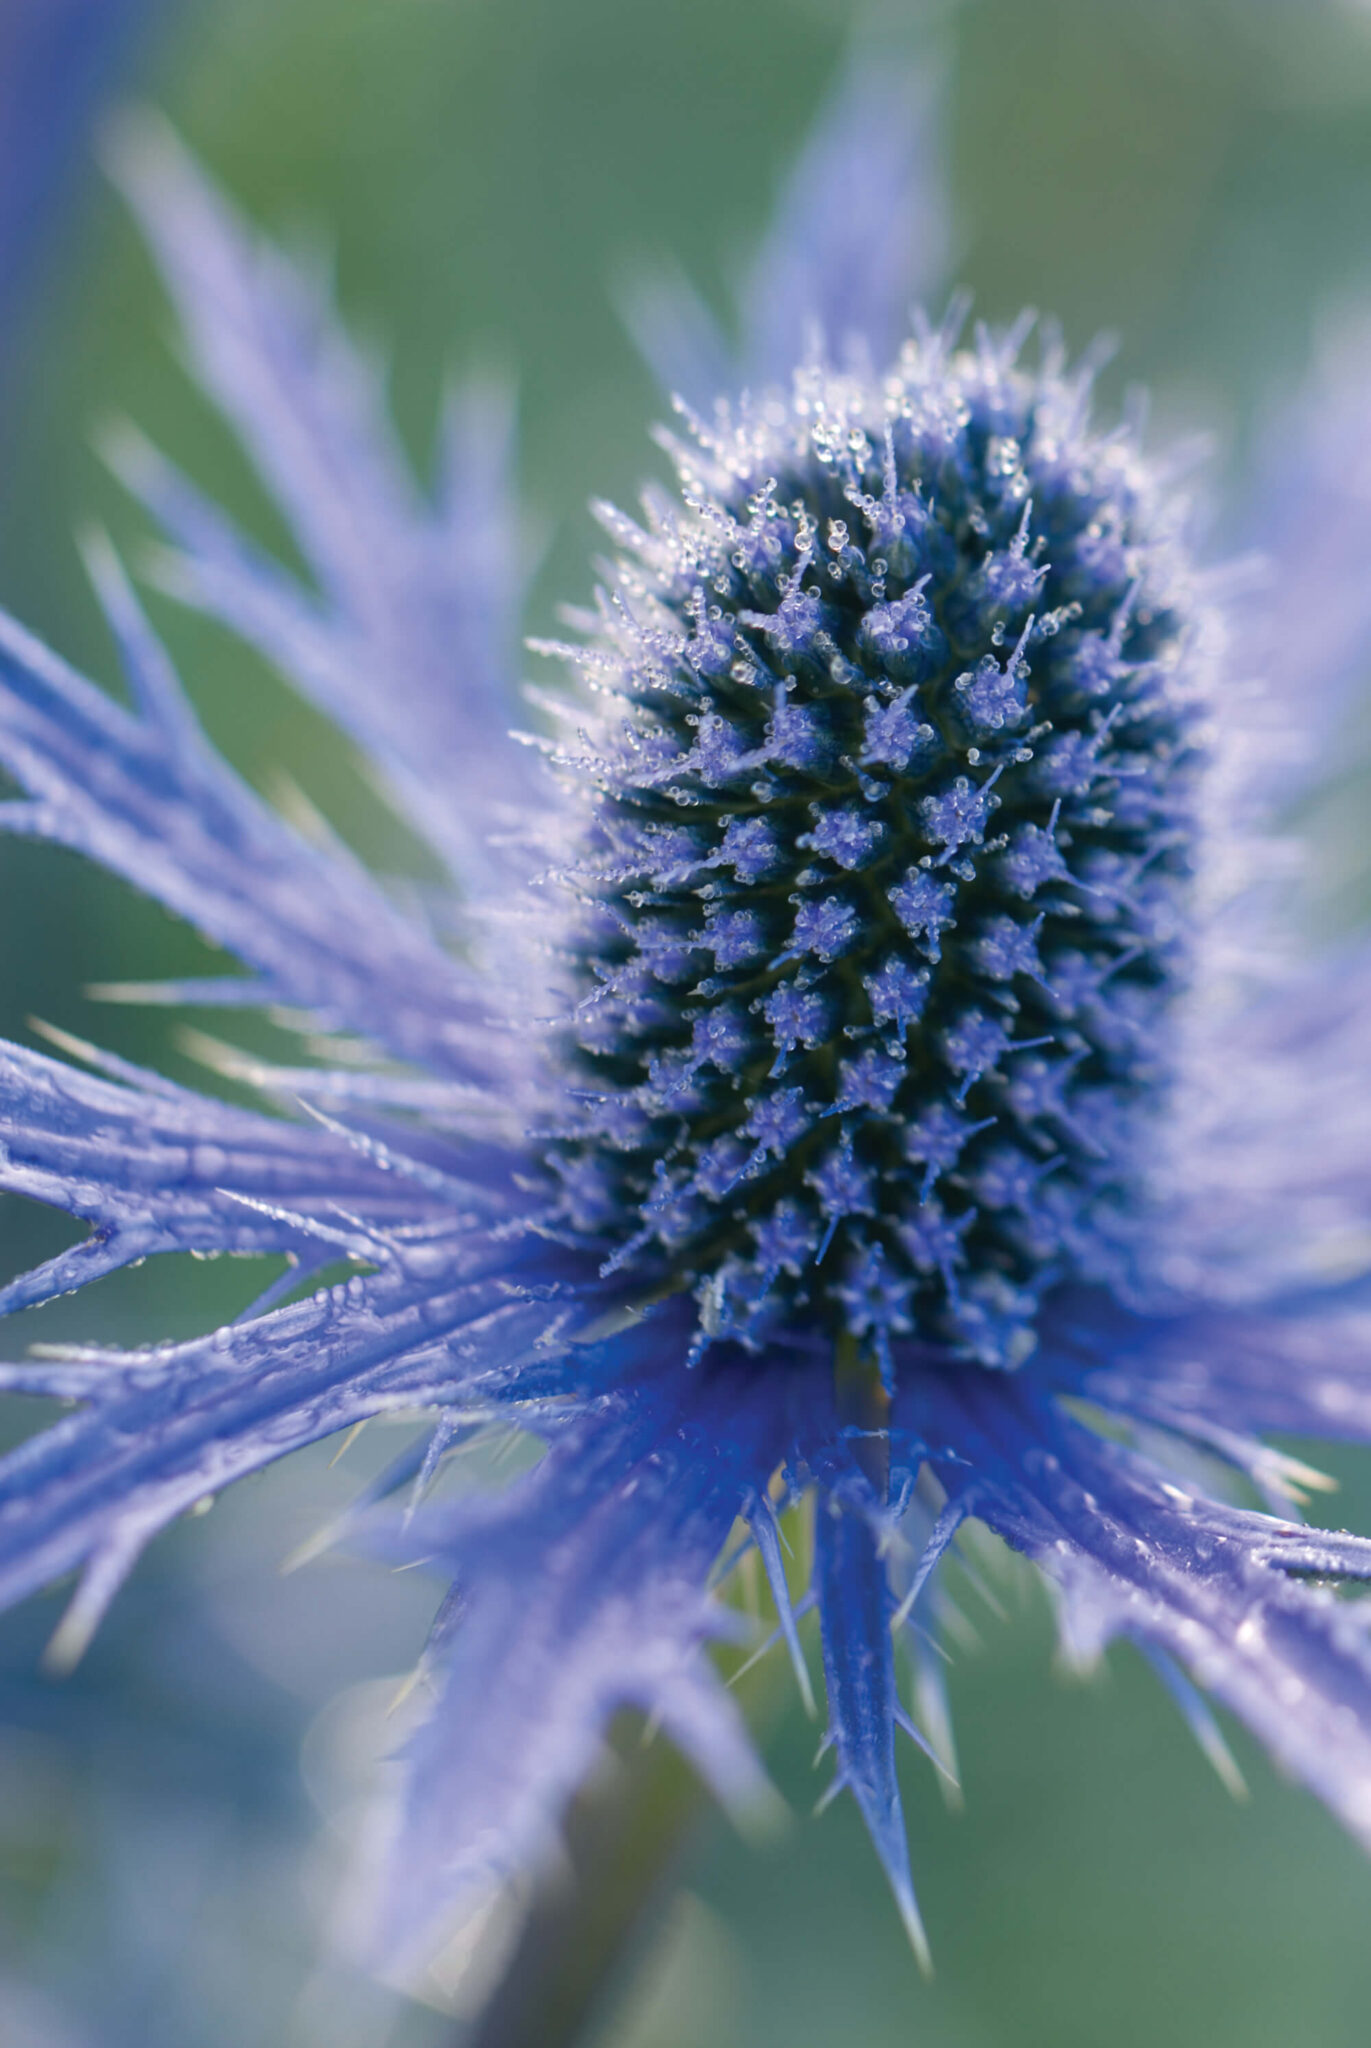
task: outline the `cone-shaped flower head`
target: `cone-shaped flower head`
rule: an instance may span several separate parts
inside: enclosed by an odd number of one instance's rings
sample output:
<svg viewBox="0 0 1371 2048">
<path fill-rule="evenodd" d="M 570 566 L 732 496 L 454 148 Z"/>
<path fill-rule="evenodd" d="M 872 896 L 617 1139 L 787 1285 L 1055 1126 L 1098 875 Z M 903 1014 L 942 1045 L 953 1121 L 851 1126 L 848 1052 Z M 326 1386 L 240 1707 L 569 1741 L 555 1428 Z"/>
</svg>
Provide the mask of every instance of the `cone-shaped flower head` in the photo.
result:
<svg viewBox="0 0 1371 2048">
<path fill-rule="evenodd" d="M 660 1289 L 693 1289 L 707 1338 L 757 1343 L 795 1319 L 864 1340 L 891 1376 L 890 1337 L 915 1331 L 990 1366 L 1017 1366 L 1034 1346 L 1033 1318 L 1044 1287 L 1062 1278 L 1128 1280 L 1148 1129 L 1168 1074 L 1156 1027 L 1184 976 L 1201 636 L 1172 515 L 1129 437 L 1089 429 L 1085 379 L 1015 364 L 1015 341 L 963 350 L 925 329 L 883 379 L 801 371 L 790 394 L 739 403 L 676 451 L 684 502 L 655 508 L 649 532 L 608 515 L 626 551 L 583 664 L 605 707 L 598 730 L 562 763 L 591 792 L 588 857 L 567 876 L 578 896 L 569 1114 L 554 1147 L 570 1225 L 602 1242 L 610 1270 L 639 1269 Z"/>
</svg>

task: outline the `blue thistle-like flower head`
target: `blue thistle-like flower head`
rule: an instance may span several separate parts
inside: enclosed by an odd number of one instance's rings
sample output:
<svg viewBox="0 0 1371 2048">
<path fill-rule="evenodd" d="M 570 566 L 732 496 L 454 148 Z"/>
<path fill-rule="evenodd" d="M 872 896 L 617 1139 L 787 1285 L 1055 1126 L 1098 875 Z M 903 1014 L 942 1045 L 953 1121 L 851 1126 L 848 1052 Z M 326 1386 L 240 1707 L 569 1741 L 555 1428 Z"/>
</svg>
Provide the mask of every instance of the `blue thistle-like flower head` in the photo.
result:
<svg viewBox="0 0 1371 2048">
<path fill-rule="evenodd" d="M 890 1380 L 892 1335 L 916 1332 L 986 1365 L 1014 1367 L 1030 1352 L 1043 1290 L 1119 1274 L 1123 1219 L 1140 1211 L 1144 1148 L 1167 1083 L 1165 1015 L 1185 977 L 1203 639 L 1176 518 L 1131 437 L 1089 427 L 1086 378 L 1017 362 L 1014 336 L 957 348 L 953 331 L 921 330 L 882 379 L 802 369 L 790 392 L 738 403 L 676 447 L 683 503 L 657 508 L 646 531 L 611 520 L 625 548 L 598 632 L 580 656 L 602 706 L 593 734 L 559 757 L 566 781 L 587 799 L 586 852 L 567 875 L 577 1004 L 563 1038 L 569 1110 L 552 1146 L 570 1226 L 603 1246 L 607 1269 L 696 1295 L 703 1336 L 758 1345 L 798 1322 L 873 1345 Z"/>
<path fill-rule="evenodd" d="M 1292 733 L 1325 737 L 1365 645 L 1371 524 L 1342 452 L 1371 438 L 1361 373 L 1329 375 L 1275 463 L 1279 564 L 1260 650 L 1238 614 L 1239 655 L 1205 724 L 1214 583 L 1188 568 L 1184 513 L 1130 431 L 1092 428 L 1087 371 L 1019 360 L 1026 334 L 916 330 L 890 365 L 882 343 L 912 278 L 889 254 L 938 213 L 901 90 L 859 65 L 801 168 L 743 324 L 751 397 L 722 402 L 674 450 L 681 492 L 649 497 L 645 526 L 605 512 L 622 556 L 571 657 L 589 687 L 547 705 L 571 729 L 541 783 L 508 735 L 510 640 L 524 565 L 507 492 L 508 424 L 488 391 L 457 395 L 433 502 L 420 499 L 390 443 L 377 384 L 302 276 L 245 229 L 165 137 L 140 136 L 122 157 L 207 383 L 290 519 L 312 587 L 265 558 L 158 455 L 125 437 L 118 465 L 177 545 L 161 571 L 173 594 L 228 623 L 350 733 L 455 882 L 440 901 L 399 898 L 315 832 L 305 837 L 213 754 L 113 557 L 93 561 L 131 686 L 120 705 L 0 616 L 0 761 L 25 793 L 0 804 L 0 826 L 82 850 L 192 922 L 248 971 L 127 994 L 308 1015 L 312 1062 L 283 1070 L 215 1053 L 284 1114 L 228 1106 L 65 1039 L 94 1073 L 0 1044 L 0 1185 L 85 1218 L 89 1237 L 0 1289 L 0 1309 L 21 1309 L 155 1252 L 285 1255 L 286 1269 L 232 1326 L 146 1354 L 84 1348 L 0 1366 L 0 1385 L 80 1405 L 0 1463 L 0 1600 L 81 1572 L 55 1650 L 75 1656 L 151 1534 L 234 1477 L 384 1410 L 433 1411 L 436 1423 L 372 1495 L 415 1492 L 368 1540 L 461 1578 L 427 1653 L 436 1708 L 412 1742 L 384 1918 L 393 1944 L 420 1947 L 456 1897 L 540 1850 L 620 1707 L 660 1720 L 725 1798 L 755 1793 L 759 1772 L 704 1646 L 719 1625 L 705 1588 L 740 1517 L 767 1575 L 782 1639 L 809 1685 L 777 1516 L 813 1494 L 812 1572 L 835 1780 L 856 1798 L 917 1944 L 894 1752 L 897 1728 L 952 1756 L 940 1665 L 922 1653 L 942 1609 L 937 1567 L 973 1515 L 1045 1569 L 1078 1660 L 1123 1634 L 1146 1645 L 1211 1756 L 1225 1752 L 1188 1667 L 1371 1845 L 1371 1664 L 1365 1629 L 1323 1581 L 1371 1577 L 1371 1543 L 1291 1519 L 1310 1469 L 1262 1442 L 1263 1431 L 1370 1437 L 1371 956 L 1296 959 L 1273 814 L 1301 783 Z M 500 1494 L 423 1498 L 455 1446 L 509 1418 L 545 1440 L 543 1459 Z M 647 341 L 696 369 L 723 356 L 700 307 L 668 293 L 638 307 Z M 868 342 L 790 373 L 810 314 L 853 320 Z M 1218 1459 L 1271 1513 L 1195 1490 Z M 1240 681 L 1258 653 L 1294 708 Z M 359 1270 L 291 1301 L 340 1257 Z M 904 1710 L 898 1650 L 927 1734 Z"/>
</svg>

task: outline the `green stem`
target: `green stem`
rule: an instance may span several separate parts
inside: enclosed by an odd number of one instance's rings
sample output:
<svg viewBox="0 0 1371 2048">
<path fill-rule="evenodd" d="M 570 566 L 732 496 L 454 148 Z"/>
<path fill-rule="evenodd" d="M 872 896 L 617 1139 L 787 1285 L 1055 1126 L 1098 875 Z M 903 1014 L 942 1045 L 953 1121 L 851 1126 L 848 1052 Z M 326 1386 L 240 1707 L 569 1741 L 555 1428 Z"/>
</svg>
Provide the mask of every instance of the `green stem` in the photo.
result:
<svg viewBox="0 0 1371 2048">
<path fill-rule="evenodd" d="M 853 1442 L 854 1456 L 882 1500 L 887 1497 L 889 1486 L 889 1437 L 890 1401 L 881 1380 L 877 1361 L 858 1339 L 845 1332 L 835 1340 L 835 1392 L 840 1419 L 850 1427 L 864 1433 Z"/>
<path fill-rule="evenodd" d="M 642 1720 L 625 1714 L 611 1731 L 611 1769 L 597 1775 L 572 1802 L 563 1824 L 564 1859 L 537 1883 L 512 1953 L 475 2026 L 465 2022 L 452 2037 L 452 2048 L 578 2048 L 602 2022 L 614 1995 L 625 1986 L 631 1952 L 669 1897 L 672 1878 L 692 1831 L 711 1803 L 702 1782 L 669 1740 L 645 1740 Z M 756 1739 L 762 1740 L 793 1696 L 793 1682 L 784 1659 L 772 1655 L 755 1665 L 740 1646 L 719 1644 L 712 1653 Z M 739 1565 L 733 1596 L 767 1634 L 776 1622 L 753 1552 Z M 810 1542 L 801 1517 L 791 1517 L 796 1545 L 806 1557 Z"/>
<path fill-rule="evenodd" d="M 636 1727 L 627 1727 L 614 1743 L 615 1767 L 583 1791 L 573 1803 L 563 1828 L 567 1865 L 539 1881 L 509 1963 L 474 2028 L 453 2037 L 464 2048 L 573 2048 L 603 2011 L 603 1998 L 620 1976 L 635 1937 L 662 1902 L 669 1874 L 706 1799 L 697 1777 L 667 1740 L 644 1743 Z"/>
</svg>

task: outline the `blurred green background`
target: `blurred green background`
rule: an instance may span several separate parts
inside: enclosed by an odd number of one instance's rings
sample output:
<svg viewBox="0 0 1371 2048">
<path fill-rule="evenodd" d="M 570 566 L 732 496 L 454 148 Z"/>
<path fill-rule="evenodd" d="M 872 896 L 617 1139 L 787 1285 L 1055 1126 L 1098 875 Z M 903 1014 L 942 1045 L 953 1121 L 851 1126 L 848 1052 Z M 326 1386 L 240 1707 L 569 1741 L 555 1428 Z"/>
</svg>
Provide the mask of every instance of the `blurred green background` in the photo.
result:
<svg viewBox="0 0 1371 2048">
<path fill-rule="evenodd" d="M 661 406 L 614 313 L 614 285 L 643 257 L 679 257 L 719 310 L 838 63 L 855 14 L 840 0 L 162 0 L 110 89 L 162 105 L 240 199 L 275 230 L 325 242 L 349 316 L 393 358 L 397 418 L 421 462 L 444 374 L 476 364 L 508 370 L 520 389 L 525 497 L 544 545 L 529 627 L 586 590 L 591 492 L 627 499 L 657 462 L 644 431 Z M 950 1812 L 925 1767 L 908 1772 L 910 1836 L 939 1976 L 919 1980 L 854 1813 L 842 1804 L 812 1822 L 814 1730 L 793 1707 L 770 1738 L 771 1765 L 798 1818 L 761 1851 L 707 1818 L 603 2014 L 599 2048 L 1105 2048 L 1348 2048 L 1366 2041 L 1371 1992 L 1371 1870 L 1328 1818 L 1235 1739 L 1255 1796 L 1232 1804 L 1131 1651 L 1088 1686 L 1055 1673 L 1046 1599 L 1015 1569 L 999 1585 L 1000 1616 L 969 1589 L 951 1677 L 967 1803 Z M 433 1589 L 347 1564 L 278 1575 L 278 1564 L 393 1446 L 393 1436 L 330 1467 L 331 1446 L 298 1457 L 161 1540 L 78 1675 L 59 1687 L 34 1675 L 50 1611 L 38 1606 L 0 1622 L 0 2040 L 32 2048 L 434 2048 L 476 1979 L 455 1960 L 418 2001 L 368 1986 L 322 1938 L 386 1686 L 421 1644 Z M 942 12 L 957 274 L 992 318 L 1030 302 L 1057 313 L 1077 346 L 1105 327 L 1124 337 L 1105 392 L 1145 379 L 1164 429 L 1211 429 L 1217 525 L 1240 523 L 1250 437 L 1274 398 L 1299 380 L 1322 320 L 1371 284 L 1371 9 L 1303 0 L 968 0 Z M 136 555 L 143 529 L 92 451 L 93 428 L 129 414 L 270 541 L 283 541 L 232 446 L 180 371 L 150 268 L 88 151 L 76 167 L 0 359 L 0 598 L 113 689 L 112 654 L 76 564 L 73 528 L 97 517 Z M 189 1077 L 174 1018 L 94 1005 L 82 984 L 202 969 L 207 950 L 163 915 L 59 853 L 0 843 L 0 1031 L 24 1039 L 36 1014 Z M 346 751 L 269 676 L 213 632 L 162 606 L 157 612 L 213 735 L 262 788 L 282 766 L 371 854 L 394 864 L 415 855 L 371 800 Z M 97 1332 L 126 1341 L 198 1330 L 252 1293 L 244 1271 L 163 1261 L 11 1326 L 4 1345 Z M 11 1202 L 0 1211 L 7 1271 L 66 1241 L 67 1225 Z M 1371 1529 L 1371 1467 L 1347 1455 L 1339 1517 Z M 926 31 L 926 15 L 893 4 L 881 19 L 893 49 Z"/>
</svg>

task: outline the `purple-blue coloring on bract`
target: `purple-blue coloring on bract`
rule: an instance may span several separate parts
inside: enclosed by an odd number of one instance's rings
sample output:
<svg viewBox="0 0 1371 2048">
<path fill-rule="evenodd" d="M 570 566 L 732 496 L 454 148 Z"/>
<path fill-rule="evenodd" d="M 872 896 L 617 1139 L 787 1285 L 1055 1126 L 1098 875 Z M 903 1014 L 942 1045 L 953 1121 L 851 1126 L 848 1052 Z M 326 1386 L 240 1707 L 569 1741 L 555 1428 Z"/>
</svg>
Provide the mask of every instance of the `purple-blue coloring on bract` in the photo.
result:
<svg viewBox="0 0 1371 2048">
<path fill-rule="evenodd" d="M 512 685 L 525 552 L 508 482 L 509 418 L 489 389 L 458 392 L 430 499 L 396 456 L 377 382 L 307 278 L 247 229 L 167 136 L 143 127 L 119 156 L 202 377 L 287 517 L 313 581 L 307 590 L 129 432 L 114 460 L 168 535 L 163 587 L 229 626 L 346 730 L 453 884 L 422 910 L 265 804 L 209 747 L 112 553 L 91 563 L 128 670 L 127 710 L 7 620 L 0 623 L 0 761 L 19 787 L 0 824 L 83 851 L 167 906 L 242 964 L 248 977 L 142 988 L 153 1002 L 273 1005 L 346 1042 L 346 1058 L 236 1066 L 271 1112 L 231 1107 L 77 1044 L 79 1065 L 0 1047 L 0 1185 L 86 1219 L 86 1240 L 0 1292 L 7 1310 L 39 1302 L 157 1251 L 287 1255 L 287 1282 L 229 1328 L 134 1354 L 83 1348 L 4 1366 L 0 1384 L 76 1405 L 0 1465 L 0 1592 L 7 1601 L 78 1573 L 58 1651 L 75 1655 L 152 1535 L 229 1480 L 385 1410 L 433 1413 L 424 1484 L 473 1431 L 516 1423 L 546 1449 L 508 1488 L 368 1512 L 364 1540 L 459 1580 L 426 1654 L 432 1709 L 412 1740 L 382 1888 L 382 1946 L 422 1949 L 469 1894 L 542 1853 L 621 1708 L 650 1716 L 731 1803 L 764 1790 L 743 1721 L 707 1650 L 723 1623 L 710 1586 L 727 1539 L 760 1555 L 792 1654 L 801 1655 L 776 1520 L 808 1494 L 833 1783 L 855 1797 L 918 1946 L 894 1752 L 902 1728 L 951 1763 L 935 1635 L 940 1560 L 974 1518 L 1043 1567 L 1076 1658 L 1126 1635 L 1148 1648 L 1210 1750 L 1223 1742 L 1188 1672 L 1371 1845 L 1371 1644 L 1336 1582 L 1371 1578 L 1371 1542 L 1298 1519 L 1301 1467 L 1263 1434 L 1371 1435 L 1371 954 L 1304 952 L 1282 807 L 1309 785 L 1370 623 L 1371 511 L 1341 469 L 1371 427 L 1337 361 L 1271 444 L 1267 593 L 1198 563 L 1180 478 L 1133 427 L 1092 423 L 1091 372 L 1025 319 L 1004 333 L 902 311 L 935 282 L 943 237 L 927 83 L 857 63 L 791 181 L 729 349 L 675 284 L 640 292 L 632 317 L 683 396 L 667 446 L 678 482 L 647 493 L 639 520 L 601 508 L 618 557 L 525 712 Z M 354 1276 L 289 1300 L 339 1260 Z"/>
</svg>

